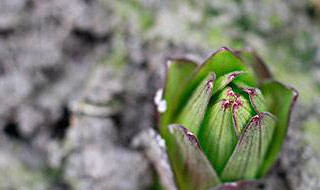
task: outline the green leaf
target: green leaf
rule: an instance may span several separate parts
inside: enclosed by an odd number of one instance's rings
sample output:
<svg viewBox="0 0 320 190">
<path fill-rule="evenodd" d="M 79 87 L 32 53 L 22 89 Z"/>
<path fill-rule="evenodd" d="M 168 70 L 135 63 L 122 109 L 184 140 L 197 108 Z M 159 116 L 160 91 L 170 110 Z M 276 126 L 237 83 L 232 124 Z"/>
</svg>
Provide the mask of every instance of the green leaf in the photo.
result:
<svg viewBox="0 0 320 190">
<path fill-rule="evenodd" d="M 174 123 L 178 123 L 184 126 L 193 133 L 197 134 L 204 117 L 209 101 L 212 95 L 212 90 L 215 78 L 215 77 L 214 73 L 210 73 L 205 79 L 197 88 L 193 93 L 191 97 L 183 109 L 176 122 Z"/>
<path fill-rule="evenodd" d="M 260 172 L 259 171 L 259 176 L 263 176 L 269 169 L 273 165 L 277 158 L 281 148 L 283 141 L 285 137 L 288 125 L 289 125 L 291 112 L 294 105 L 298 97 L 298 92 L 294 89 L 290 87 L 286 86 L 279 82 L 275 81 L 268 81 L 263 83 L 261 89 L 265 97 L 268 106 L 271 113 L 277 117 L 277 121 L 273 138 L 271 143 L 268 149 L 268 152 L 263 165 Z"/>
<path fill-rule="evenodd" d="M 250 102 L 256 113 L 263 112 L 269 111 L 268 110 L 268 109 L 265 102 L 265 99 L 262 93 L 258 88 L 254 88 L 241 83 L 242 82 L 236 81 L 234 81 L 236 87 L 242 90 L 246 95 L 250 101 Z"/>
<path fill-rule="evenodd" d="M 252 106 L 258 114 L 258 112 L 263 112 L 268 111 L 267 107 L 266 106 L 264 97 L 260 90 L 257 88 L 243 88 L 243 91 L 247 93 L 249 97 Z"/>
<path fill-rule="evenodd" d="M 183 59 L 178 59 L 174 60 L 169 60 L 166 64 L 166 78 L 164 86 L 164 93 L 163 91 L 165 102 L 166 100 L 167 110 L 161 116 L 161 125 L 159 126 L 162 126 L 160 130 L 161 132 L 166 130 L 171 118 L 172 112 L 172 110 L 175 104 L 181 99 L 180 97 L 182 93 L 183 90 L 187 84 L 187 81 L 191 78 L 193 71 L 194 73 L 198 65 L 194 62 L 189 60 Z"/>
<path fill-rule="evenodd" d="M 188 79 L 180 85 L 182 90 L 176 91 L 177 95 L 174 97 L 173 102 L 168 109 L 166 115 L 167 115 L 162 124 L 164 126 L 172 121 L 172 117 L 179 114 L 188 100 L 192 93 L 197 87 L 209 74 L 213 72 L 216 74 L 217 78 L 226 74 L 236 71 L 249 71 L 249 69 L 230 49 L 223 47 L 216 52 L 211 55 L 202 65 L 198 67 L 196 72 Z M 255 86 L 256 84 L 252 75 L 247 74 L 243 76 L 241 80 L 246 82 L 246 84 Z"/>
<path fill-rule="evenodd" d="M 235 72 L 228 73 L 218 78 L 217 79 L 214 84 L 212 89 L 212 93 L 213 95 L 219 91 L 220 91 L 235 79 L 244 74 L 244 72 L 242 71 L 233 71 Z"/>
<path fill-rule="evenodd" d="M 243 179 L 253 179 L 257 177 L 258 172 L 259 168 L 263 162 L 266 153 L 270 142 L 271 141 L 275 124 L 275 119 L 273 115 L 266 112 L 262 112 L 257 115 L 253 116 L 249 124 L 245 128 L 242 133 L 240 137 L 236 147 L 229 160 L 222 172 L 221 177 L 222 181 L 233 181 Z"/>
<path fill-rule="evenodd" d="M 262 59 L 258 56 L 256 52 L 251 49 L 249 49 L 245 50 L 235 51 L 235 55 L 236 54 L 241 57 L 242 60 L 252 68 L 253 68 L 255 75 L 256 79 L 261 83 L 266 80 L 271 79 L 272 79 L 272 75 L 268 68 Z"/>
<path fill-rule="evenodd" d="M 213 166 L 219 175 L 222 170 L 228 159 L 232 153 L 237 141 L 237 139 L 232 119 L 232 115 L 231 104 L 229 105 L 227 101 L 228 92 L 230 88 L 225 88 L 221 93 L 217 99 L 217 101 L 209 105 L 208 109 L 201 127 L 198 136 L 202 148 Z"/>
<path fill-rule="evenodd" d="M 206 190 L 210 187 L 218 185 L 220 181 L 216 173 L 205 156 L 201 150 L 197 139 L 194 135 L 181 125 L 169 125 L 169 137 L 167 141 L 166 140 L 168 152 L 175 175 L 176 179 L 179 189 L 188 190 Z"/>
<path fill-rule="evenodd" d="M 245 65 L 239 57 L 235 55 L 233 51 L 227 48 L 223 47 L 224 48 L 221 48 L 216 52 L 211 55 L 199 68 L 199 70 L 195 77 L 194 82 L 195 84 L 199 84 L 199 82 L 203 80 L 209 72 L 215 72 L 217 78 L 226 74 L 236 71 L 250 71 L 249 67 L 247 67 L 246 63 Z M 242 80 L 247 82 L 249 86 L 250 85 L 255 86 L 255 82 L 253 76 L 249 75 L 246 75 Z"/>
</svg>

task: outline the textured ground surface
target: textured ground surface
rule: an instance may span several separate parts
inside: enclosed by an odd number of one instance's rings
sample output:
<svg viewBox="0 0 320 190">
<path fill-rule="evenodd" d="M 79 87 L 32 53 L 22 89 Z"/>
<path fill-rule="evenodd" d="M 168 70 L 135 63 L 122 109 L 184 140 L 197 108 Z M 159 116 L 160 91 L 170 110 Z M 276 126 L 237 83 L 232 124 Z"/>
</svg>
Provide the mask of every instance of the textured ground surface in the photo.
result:
<svg viewBox="0 0 320 190">
<path fill-rule="evenodd" d="M 163 74 L 163 64 L 168 57 L 186 55 L 197 60 L 202 60 L 213 51 L 222 46 L 235 48 L 252 47 L 264 58 L 277 78 L 296 87 L 300 92 L 300 97 L 280 160 L 274 170 L 265 180 L 265 185 L 260 185 L 259 189 L 320 190 L 320 126 L 320 4 L 318 0 L 304 2 L 297 0 L 246 1 L 218 0 L 195 1 L 165 0 L 129 0 L 125 1 L 103 0 L 0 0 L 0 189 L 97 189 L 125 190 L 130 189 L 150 189 L 154 180 L 152 162 L 145 157 L 140 150 L 131 147 L 131 142 L 139 131 L 155 126 L 153 113 L 152 98 L 155 91 L 161 84 L 160 80 Z"/>
</svg>

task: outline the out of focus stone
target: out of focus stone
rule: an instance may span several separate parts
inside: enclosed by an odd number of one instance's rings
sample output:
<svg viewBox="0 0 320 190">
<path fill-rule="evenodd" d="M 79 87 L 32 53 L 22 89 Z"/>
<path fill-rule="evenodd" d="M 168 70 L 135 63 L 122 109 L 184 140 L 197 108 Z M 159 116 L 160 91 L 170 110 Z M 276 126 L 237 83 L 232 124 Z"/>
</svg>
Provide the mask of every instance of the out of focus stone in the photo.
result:
<svg viewBox="0 0 320 190">
<path fill-rule="evenodd" d="M 110 189 L 114 190 L 145 189 L 151 185 L 152 181 L 152 176 L 148 161 L 141 155 L 143 154 L 131 150 L 122 148 L 116 145 L 117 139 L 117 133 L 113 124 L 110 119 L 102 118 L 95 118 L 91 116 L 75 116 L 72 120 L 72 125 L 67 136 L 64 149 L 67 157 L 64 171 L 64 177 L 71 185 L 74 189 L 92 189 L 97 190 Z"/>
<path fill-rule="evenodd" d="M 68 132 L 65 144 L 71 149 L 77 149 L 82 147 L 88 144 L 108 144 L 115 143 L 118 138 L 114 123 L 110 119 L 106 118 L 97 118 L 89 116 L 74 116 L 71 121 L 71 127 Z"/>
<path fill-rule="evenodd" d="M 161 138 L 160 134 L 157 133 L 154 129 L 150 128 L 140 132 L 133 140 L 132 142 L 132 146 L 136 148 L 142 149 L 144 153 L 148 159 L 152 164 L 159 178 L 159 180 L 163 188 L 167 190 L 177 190 L 174 177 L 172 168 L 171 167 L 169 162 L 164 139 Z"/>
<path fill-rule="evenodd" d="M 32 159 L 32 156 L 35 162 L 38 159 L 34 159 L 37 155 L 25 155 L 27 154 L 22 155 L 21 153 L 27 150 L 17 142 L 11 142 L 9 138 L 0 133 L 0 189 L 6 190 L 9 189 L 17 189 L 26 190 L 30 189 L 39 190 L 47 189 L 49 186 L 48 182 L 43 174 L 40 170 L 35 170 L 31 167 L 26 167 L 25 163 L 21 159 L 23 155 L 23 159 Z"/>
<path fill-rule="evenodd" d="M 65 179 L 69 181 L 72 187 L 76 189 L 83 190 L 87 189 L 100 190 L 108 189 L 113 190 L 137 190 L 148 189 L 152 182 L 152 177 L 148 163 L 148 161 L 140 154 L 136 152 L 130 151 L 120 148 L 109 146 L 90 144 L 75 152 L 70 155 L 67 161 L 65 171 Z"/>
<path fill-rule="evenodd" d="M 119 77 L 119 72 L 116 72 L 105 65 L 99 65 L 101 66 L 97 66 L 91 74 L 91 78 L 89 79 L 89 83 L 86 90 L 84 94 L 84 99 L 93 104 L 104 105 L 110 102 L 115 96 L 119 94 L 123 91 L 123 87 L 121 77 Z"/>
<path fill-rule="evenodd" d="M 16 107 L 24 101 L 32 92 L 33 85 L 32 84 L 30 80 L 30 78 L 27 74 L 18 72 L 17 72 L 10 73 L 12 74 L 1 78 L 0 83 L 0 115 L 4 116 L 8 114 L 12 111 L 12 109 Z"/>
<path fill-rule="evenodd" d="M 85 31 L 91 31 L 91 32 L 99 37 L 103 37 L 109 34 L 112 29 L 114 29 L 118 21 L 118 19 L 112 15 L 112 8 L 110 11 L 110 6 L 113 6 L 108 2 L 104 2 L 104 0 L 100 0 L 92 4 L 88 3 L 82 10 L 80 16 L 75 18 L 74 23 L 75 28 Z M 106 24 L 101 24 L 104 23 Z"/>
<path fill-rule="evenodd" d="M 26 106 L 22 106 L 18 111 L 17 116 L 17 121 L 21 135 L 25 137 L 31 137 L 35 132 L 38 129 L 43 125 L 45 124 L 46 117 L 45 116 L 44 110 L 37 109 L 36 107 L 25 105 Z"/>
<path fill-rule="evenodd" d="M 24 6 L 25 7 L 27 0 L 1 0 L 0 3 L 0 34 L 2 30 L 3 31 L 8 31 L 13 30 L 21 23 L 23 14 L 22 15 Z"/>
<path fill-rule="evenodd" d="M 312 119 L 308 119 L 306 124 L 302 123 L 307 121 L 302 117 L 308 117 L 312 118 L 312 115 L 305 116 L 305 111 L 301 111 L 307 109 L 306 108 L 300 106 L 294 113 L 293 122 L 291 127 L 288 132 L 288 137 L 282 152 L 281 161 L 285 171 L 291 171 L 285 173 L 288 183 L 292 189 L 297 190 L 315 190 L 320 188 L 320 173 L 318 169 L 320 162 L 320 153 L 317 147 L 319 146 L 313 146 L 316 142 L 314 137 L 311 137 L 320 131 L 318 123 L 311 123 Z M 319 118 L 319 115 L 315 115 L 316 118 Z"/>
</svg>

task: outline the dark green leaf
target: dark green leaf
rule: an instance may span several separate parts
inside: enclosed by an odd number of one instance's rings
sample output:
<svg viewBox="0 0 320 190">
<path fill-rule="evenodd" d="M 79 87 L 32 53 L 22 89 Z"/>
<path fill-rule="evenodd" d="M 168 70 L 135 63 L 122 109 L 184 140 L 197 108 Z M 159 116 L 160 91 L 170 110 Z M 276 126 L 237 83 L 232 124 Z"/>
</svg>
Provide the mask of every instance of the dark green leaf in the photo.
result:
<svg viewBox="0 0 320 190">
<path fill-rule="evenodd" d="M 166 78 L 164 86 L 164 98 L 166 102 L 167 108 L 166 112 L 164 112 L 161 116 L 161 131 L 166 130 L 172 115 L 172 110 L 175 104 L 181 99 L 179 95 L 181 95 L 183 90 L 187 84 L 186 85 L 187 82 L 195 71 L 197 67 L 196 63 L 192 61 L 184 59 L 178 59 L 174 60 L 169 60 L 166 64 Z"/>
<path fill-rule="evenodd" d="M 252 118 L 249 124 L 245 128 L 242 133 L 240 137 L 236 147 L 229 160 L 222 172 L 221 177 L 222 181 L 233 181 L 243 179 L 252 179 L 256 178 L 259 170 L 264 160 L 268 147 L 269 143 L 271 142 L 274 128 L 276 120 L 272 114 L 266 112 L 262 112 Z"/>
<path fill-rule="evenodd" d="M 169 137 L 166 142 L 169 155 L 179 189 L 188 190 L 206 190 L 210 187 L 218 185 L 220 181 L 210 163 L 205 156 L 201 150 L 199 146 L 198 141 L 194 135 L 181 125 L 169 125 Z"/>
<path fill-rule="evenodd" d="M 259 174 L 259 176 L 264 175 L 273 164 L 276 160 L 286 134 L 287 128 L 289 124 L 291 112 L 294 105 L 296 101 L 298 96 L 298 92 L 294 89 L 286 86 L 276 81 L 270 81 L 263 83 L 261 89 L 265 97 L 268 106 L 271 113 L 277 117 L 277 121 L 273 138 L 268 150 L 267 157 L 266 155 L 265 161 Z"/>
</svg>

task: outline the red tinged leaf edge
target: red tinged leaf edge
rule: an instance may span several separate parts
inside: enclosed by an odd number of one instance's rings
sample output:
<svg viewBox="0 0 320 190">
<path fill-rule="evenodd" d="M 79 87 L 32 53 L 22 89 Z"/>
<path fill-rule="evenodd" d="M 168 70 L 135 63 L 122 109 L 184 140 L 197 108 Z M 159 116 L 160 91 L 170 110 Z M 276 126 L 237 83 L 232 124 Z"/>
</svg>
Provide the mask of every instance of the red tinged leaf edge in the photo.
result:
<svg viewBox="0 0 320 190">
<path fill-rule="evenodd" d="M 240 181 L 228 183 L 225 183 L 218 186 L 219 187 L 214 187 L 208 190 L 250 190 L 259 189 L 259 187 L 263 185 L 263 183 L 259 181 L 255 180 L 242 180 Z"/>
<path fill-rule="evenodd" d="M 293 92 L 293 96 L 291 100 L 291 104 L 289 109 L 287 122 L 286 126 L 286 130 L 284 134 L 286 135 L 287 134 L 287 130 L 289 126 L 291 121 L 291 117 L 293 109 L 297 102 L 299 96 L 299 92 L 293 87 L 289 85 L 283 84 L 282 82 L 275 80 L 271 79 L 264 82 L 271 82 L 278 83 L 278 84 L 283 86 L 289 90 L 291 90 Z M 259 170 L 261 170 L 259 174 L 258 173 L 258 177 L 261 177 L 265 175 L 269 170 L 269 169 L 274 163 L 277 159 L 278 158 L 274 158 L 269 162 L 273 164 L 267 164 L 267 168 L 266 166 L 264 166 Z M 269 146 L 267 153 L 271 151 L 270 150 L 271 146 Z M 280 147 L 283 147 L 282 146 L 283 142 L 282 140 Z M 279 151 L 281 151 L 281 148 L 280 149 Z M 284 138 L 283 139 L 284 141 Z"/>
<path fill-rule="evenodd" d="M 184 134 L 188 139 L 191 144 L 196 147 L 200 150 L 201 150 L 200 147 L 198 140 L 195 135 L 187 130 L 188 129 L 181 125 L 169 125 L 169 130 L 173 130 L 173 127 L 177 127 L 178 129 L 184 133 Z"/>
<path fill-rule="evenodd" d="M 273 78 L 273 76 L 271 72 L 268 67 L 260 56 L 251 48 L 244 48 L 246 49 L 239 50 L 235 50 L 234 53 L 236 55 L 245 63 L 250 64 L 250 67 L 252 67 L 256 76 L 258 79 L 260 83 L 266 80 L 274 79 Z M 247 63 L 242 55 L 240 55 L 244 53 L 248 53 L 252 55 L 254 60 L 254 62 L 253 64 Z"/>
<path fill-rule="evenodd" d="M 203 152 L 195 135 L 182 125 L 177 124 L 173 124 L 168 126 L 168 130 L 171 135 L 167 145 L 168 150 L 168 154 L 171 159 L 171 165 L 174 171 L 177 183 L 180 189 L 185 189 L 194 190 L 192 189 L 206 190 L 211 187 L 220 184 L 220 180 L 215 171 L 211 166 L 209 161 Z M 178 147 L 172 148 L 173 143 L 177 143 Z M 178 158 L 177 155 L 183 156 Z"/>
</svg>

